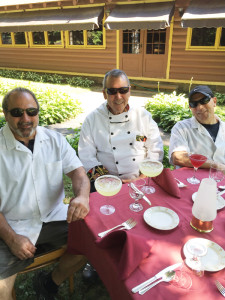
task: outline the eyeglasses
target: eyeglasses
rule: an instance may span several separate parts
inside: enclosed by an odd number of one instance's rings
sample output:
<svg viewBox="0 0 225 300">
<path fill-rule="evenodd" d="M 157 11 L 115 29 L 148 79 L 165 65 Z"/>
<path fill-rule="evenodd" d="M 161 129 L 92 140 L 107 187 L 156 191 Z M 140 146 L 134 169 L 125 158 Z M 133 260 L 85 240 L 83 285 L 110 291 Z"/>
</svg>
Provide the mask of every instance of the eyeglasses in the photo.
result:
<svg viewBox="0 0 225 300">
<path fill-rule="evenodd" d="M 24 113 L 25 110 L 26 112 L 26 114 L 31 117 L 36 116 L 38 114 L 39 110 L 38 108 L 30 108 L 24 109 L 18 108 L 14 108 L 8 111 L 9 113 L 10 111 L 11 116 L 14 117 L 22 117 Z"/>
<path fill-rule="evenodd" d="M 205 97 L 197 101 L 189 101 L 189 106 L 192 108 L 196 108 L 198 105 L 199 104 L 205 105 L 206 104 L 211 100 L 211 97 L 207 96 L 205 96 Z"/>
<path fill-rule="evenodd" d="M 107 92 L 107 94 L 112 95 L 118 94 L 116 93 L 119 92 L 121 94 L 125 94 L 129 92 L 129 88 L 131 87 L 127 86 L 129 87 L 114 88 L 106 88 Z"/>
</svg>

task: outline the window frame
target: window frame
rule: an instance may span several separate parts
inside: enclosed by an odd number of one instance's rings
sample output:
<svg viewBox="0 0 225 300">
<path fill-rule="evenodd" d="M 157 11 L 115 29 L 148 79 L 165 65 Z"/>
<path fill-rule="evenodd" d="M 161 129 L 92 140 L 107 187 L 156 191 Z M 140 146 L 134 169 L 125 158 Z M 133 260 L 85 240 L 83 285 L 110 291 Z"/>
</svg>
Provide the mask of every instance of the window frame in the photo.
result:
<svg viewBox="0 0 225 300">
<path fill-rule="evenodd" d="M 192 51 L 225 51 L 225 46 L 220 46 L 220 42 L 222 31 L 222 27 L 219 27 L 216 29 L 215 42 L 214 46 L 191 46 L 192 35 L 192 31 L 193 29 L 189 27 L 187 31 L 186 47 L 185 50 Z"/>
<path fill-rule="evenodd" d="M 27 32 L 24 32 L 25 36 L 25 38 L 26 44 L 16 44 L 15 41 L 15 32 L 9 32 L 5 31 L 6 33 L 10 33 L 11 35 L 12 44 L 3 44 L 2 41 L 2 33 L 0 33 L 0 46 L 3 47 L 9 47 L 24 48 L 28 48 L 28 39 Z"/>
<path fill-rule="evenodd" d="M 33 32 L 39 32 L 37 31 L 28 32 L 29 39 L 30 43 L 30 48 L 64 48 L 64 31 L 60 30 L 61 39 L 62 43 L 61 45 L 49 45 L 48 42 L 49 41 L 48 36 L 48 31 L 40 31 L 45 33 L 44 34 L 45 44 L 41 45 L 34 44 L 33 41 Z"/>
</svg>

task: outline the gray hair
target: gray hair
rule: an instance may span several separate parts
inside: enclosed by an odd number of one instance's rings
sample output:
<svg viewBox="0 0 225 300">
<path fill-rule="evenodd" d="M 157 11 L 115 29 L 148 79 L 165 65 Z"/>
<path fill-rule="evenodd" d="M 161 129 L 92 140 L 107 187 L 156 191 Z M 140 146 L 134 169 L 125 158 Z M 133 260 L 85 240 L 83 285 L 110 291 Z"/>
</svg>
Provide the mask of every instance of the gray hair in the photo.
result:
<svg viewBox="0 0 225 300">
<path fill-rule="evenodd" d="M 32 96 L 36 103 L 39 110 L 39 104 L 37 99 L 33 92 L 28 89 L 21 87 L 17 87 L 6 94 L 3 99 L 2 104 L 3 111 L 7 112 L 8 110 L 8 104 L 10 97 L 14 94 L 28 93 Z"/>
<path fill-rule="evenodd" d="M 125 72 L 119 69 L 114 69 L 110 71 L 105 74 L 103 81 L 103 89 L 107 88 L 106 87 L 106 82 L 108 77 L 112 77 L 117 78 L 124 76 L 126 78 L 128 85 L 129 86 L 130 86 L 130 82 Z"/>
</svg>

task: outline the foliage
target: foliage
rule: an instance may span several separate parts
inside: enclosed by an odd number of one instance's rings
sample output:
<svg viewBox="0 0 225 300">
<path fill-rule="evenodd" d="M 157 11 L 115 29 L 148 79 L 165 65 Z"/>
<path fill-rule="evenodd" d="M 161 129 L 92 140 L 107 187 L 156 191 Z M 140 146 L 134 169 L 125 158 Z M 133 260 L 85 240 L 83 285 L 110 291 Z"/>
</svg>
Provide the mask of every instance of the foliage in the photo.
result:
<svg viewBox="0 0 225 300">
<path fill-rule="evenodd" d="M 74 134 L 67 135 L 66 138 L 69 143 L 76 152 L 78 155 L 78 146 L 80 134 L 80 129 L 74 129 Z"/>
<path fill-rule="evenodd" d="M 28 71 L 21 71 L 13 70 L 3 69 L 1 70 L 0 71 L 0 76 L 3 77 L 15 79 L 26 80 L 37 82 L 49 83 L 58 84 L 66 84 L 64 83 L 70 84 L 73 86 L 87 87 L 85 88 L 91 87 L 94 83 L 94 81 L 87 78 L 80 77 L 78 76 L 74 77 L 68 76 L 70 77 L 60 75 L 58 74 L 44 73 L 40 73 Z"/>
<path fill-rule="evenodd" d="M 182 94 L 176 95 L 175 90 L 172 94 L 167 94 L 161 93 L 157 94 L 147 102 L 145 108 L 152 113 L 153 119 L 157 122 L 159 127 L 163 128 L 164 132 L 170 132 L 172 127 L 179 121 L 185 119 L 189 118 L 192 116 L 191 112 L 188 107 L 188 99 Z"/>
<path fill-rule="evenodd" d="M 168 156 L 169 152 L 169 146 L 165 146 L 163 147 L 164 149 L 164 153 L 163 164 L 164 168 L 169 168 L 173 170 L 174 168 L 174 166 L 170 164 L 169 159 L 169 154 Z"/>
<path fill-rule="evenodd" d="M 217 99 L 217 104 L 219 105 L 223 105 L 221 104 L 225 105 L 225 94 L 219 93 L 215 93 L 215 95 L 214 95 Z"/>
</svg>

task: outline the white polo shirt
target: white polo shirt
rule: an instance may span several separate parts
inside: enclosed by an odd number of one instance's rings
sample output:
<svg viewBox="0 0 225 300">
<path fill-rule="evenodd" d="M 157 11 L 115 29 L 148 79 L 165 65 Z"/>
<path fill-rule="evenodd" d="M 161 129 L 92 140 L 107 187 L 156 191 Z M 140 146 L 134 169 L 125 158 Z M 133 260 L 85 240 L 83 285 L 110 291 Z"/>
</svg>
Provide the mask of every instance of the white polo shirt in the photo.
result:
<svg viewBox="0 0 225 300">
<path fill-rule="evenodd" d="M 7 221 L 16 233 L 27 236 L 35 244 L 41 229 L 43 222 L 66 220 L 67 212 L 67 206 L 63 204 L 64 193 L 63 180 L 63 173 L 66 174 L 82 165 L 76 154 L 75 150 L 71 147 L 63 136 L 58 132 L 37 126 L 33 153 L 24 145 L 15 139 L 7 123 L 0 131 L 0 211 L 5 217 Z"/>
</svg>

